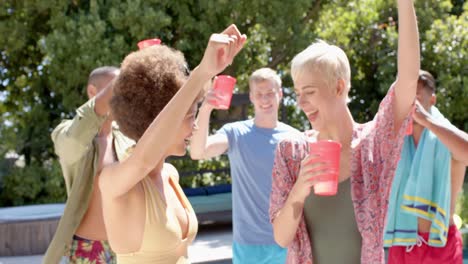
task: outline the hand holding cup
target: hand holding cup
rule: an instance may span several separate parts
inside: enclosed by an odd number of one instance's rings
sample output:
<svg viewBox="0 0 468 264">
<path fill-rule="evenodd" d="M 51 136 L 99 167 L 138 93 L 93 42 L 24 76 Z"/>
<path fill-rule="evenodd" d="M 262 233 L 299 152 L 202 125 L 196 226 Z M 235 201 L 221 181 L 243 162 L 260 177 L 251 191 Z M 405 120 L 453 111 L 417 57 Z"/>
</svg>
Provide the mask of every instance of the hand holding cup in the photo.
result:
<svg viewBox="0 0 468 264">
<path fill-rule="evenodd" d="M 329 176 L 323 176 L 329 173 L 326 162 L 320 160 L 320 156 L 316 154 L 307 154 L 301 162 L 299 174 L 297 178 L 294 186 L 292 192 L 299 200 L 303 202 L 310 193 L 312 187 L 327 179 Z"/>
</svg>

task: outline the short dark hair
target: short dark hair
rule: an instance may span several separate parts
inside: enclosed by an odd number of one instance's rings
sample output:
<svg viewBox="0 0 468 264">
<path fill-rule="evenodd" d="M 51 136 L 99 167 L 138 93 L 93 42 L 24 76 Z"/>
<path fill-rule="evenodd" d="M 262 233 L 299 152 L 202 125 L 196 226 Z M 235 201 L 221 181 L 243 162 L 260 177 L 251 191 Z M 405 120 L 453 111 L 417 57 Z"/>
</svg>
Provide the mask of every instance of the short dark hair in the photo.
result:
<svg viewBox="0 0 468 264">
<path fill-rule="evenodd" d="M 96 68 L 89 74 L 88 81 L 88 85 L 91 84 L 97 86 L 101 78 L 115 73 L 115 72 L 119 71 L 119 68 L 112 66 L 103 66 L 101 67 Z"/>
<path fill-rule="evenodd" d="M 156 45 L 131 53 L 124 59 L 119 76 L 115 79 L 113 89 L 113 96 L 110 103 L 112 113 L 115 120 L 124 134 L 132 139 L 136 140 L 140 139 L 144 132 L 186 81 L 188 77 L 188 70 L 186 61 L 182 53 L 164 45 Z"/>
<path fill-rule="evenodd" d="M 433 93 L 437 92 L 436 91 L 436 81 L 432 74 L 427 71 L 423 70 L 420 70 L 419 73 L 418 83 L 421 83 L 425 88 Z"/>
</svg>

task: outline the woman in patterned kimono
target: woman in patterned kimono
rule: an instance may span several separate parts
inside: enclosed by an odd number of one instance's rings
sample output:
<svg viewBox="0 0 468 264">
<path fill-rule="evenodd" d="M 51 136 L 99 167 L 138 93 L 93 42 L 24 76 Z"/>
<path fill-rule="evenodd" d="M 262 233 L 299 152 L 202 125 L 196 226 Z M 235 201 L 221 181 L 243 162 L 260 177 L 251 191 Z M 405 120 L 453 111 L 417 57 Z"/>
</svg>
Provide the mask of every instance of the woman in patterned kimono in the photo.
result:
<svg viewBox="0 0 468 264">
<path fill-rule="evenodd" d="M 293 58 L 291 69 L 298 105 L 307 116 L 313 129 L 305 132 L 303 137 L 285 140 L 278 144 L 273 172 L 273 183 L 270 204 L 270 218 L 273 225 L 275 239 L 280 246 L 288 247 L 287 263 L 305 264 L 310 263 L 384 263 L 383 238 L 390 188 L 399 157 L 404 136 L 411 118 L 410 114 L 415 97 L 420 64 L 418 28 L 412 0 L 398 0 L 399 28 L 398 53 L 398 76 L 381 103 L 377 113 L 372 121 L 362 124 L 355 122 L 347 105 L 350 82 L 350 65 L 346 55 L 340 48 L 323 42 L 313 44 Z M 325 172 L 317 167 L 322 164 L 314 161 L 315 156 L 308 155 L 308 141 L 331 140 L 341 143 L 338 193 L 334 196 L 317 196 L 311 192 L 311 187 L 320 180 L 320 175 Z"/>
</svg>

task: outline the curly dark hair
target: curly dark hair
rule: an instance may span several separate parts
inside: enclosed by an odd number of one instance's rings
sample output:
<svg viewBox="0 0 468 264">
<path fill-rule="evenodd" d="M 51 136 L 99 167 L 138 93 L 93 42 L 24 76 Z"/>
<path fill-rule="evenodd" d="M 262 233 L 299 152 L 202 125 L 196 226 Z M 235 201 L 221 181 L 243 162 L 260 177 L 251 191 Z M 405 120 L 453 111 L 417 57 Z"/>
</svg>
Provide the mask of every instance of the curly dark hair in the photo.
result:
<svg viewBox="0 0 468 264">
<path fill-rule="evenodd" d="M 114 81 L 113 96 L 110 102 L 111 111 L 114 118 L 123 133 L 130 138 L 138 140 L 156 117 L 182 86 L 187 79 L 188 75 L 187 65 L 184 57 L 182 53 L 166 46 L 162 45 L 155 45 L 127 55 L 122 64 L 120 74 Z"/>
</svg>

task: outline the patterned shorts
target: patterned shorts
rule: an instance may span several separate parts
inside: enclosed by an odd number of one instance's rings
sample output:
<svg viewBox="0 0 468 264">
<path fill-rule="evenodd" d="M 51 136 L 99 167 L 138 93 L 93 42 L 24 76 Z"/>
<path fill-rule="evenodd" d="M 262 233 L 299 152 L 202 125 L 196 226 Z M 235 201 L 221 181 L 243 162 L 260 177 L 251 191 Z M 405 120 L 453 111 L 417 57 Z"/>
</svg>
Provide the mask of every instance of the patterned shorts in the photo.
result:
<svg viewBox="0 0 468 264">
<path fill-rule="evenodd" d="M 74 264 L 116 264 L 116 259 L 115 255 L 112 251 L 107 241 L 101 241 L 91 240 L 79 237 L 74 234 L 71 247 L 66 257 L 67 259 L 67 263 Z"/>
</svg>

